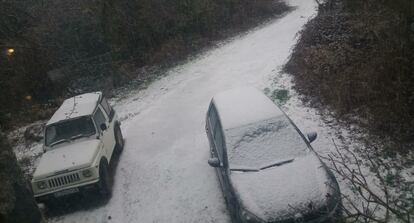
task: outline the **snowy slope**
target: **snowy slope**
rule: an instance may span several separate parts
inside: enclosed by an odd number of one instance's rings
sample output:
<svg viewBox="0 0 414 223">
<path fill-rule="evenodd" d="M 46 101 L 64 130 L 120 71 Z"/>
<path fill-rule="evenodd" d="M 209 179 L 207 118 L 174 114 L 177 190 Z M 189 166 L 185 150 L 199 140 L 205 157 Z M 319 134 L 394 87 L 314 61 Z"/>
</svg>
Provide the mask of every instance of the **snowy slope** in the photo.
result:
<svg viewBox="0 0 414 223">
<path fill-rule="evenodd" d="M 153 83 L 145 90 L 133 93 L 128 97 L 116 102 L 115 108 L 123 120 L 122 128 L 126 142 L 125 148 L 116 168 L 113 196 L 106 204 L 86 210 L 81 210 L 48 219 L 52 222 L 171 222 L 229 222 L 229 218 L 214 170 L 207 163 L 209 147 L 204 130 L 205 114 L 211 97 L 218 92 L 231 88 L 248 85 L 263 89 L 269 85 L 286 60 L 296 40 L 296 34 L 311 16 L 316 13 L 314 0 L 288 0 L 289 4 L 298 8 L 279 19 L 271 22 L 202 55 L 190 62 L 169 71 L 167 76 Z"/>
</svg>

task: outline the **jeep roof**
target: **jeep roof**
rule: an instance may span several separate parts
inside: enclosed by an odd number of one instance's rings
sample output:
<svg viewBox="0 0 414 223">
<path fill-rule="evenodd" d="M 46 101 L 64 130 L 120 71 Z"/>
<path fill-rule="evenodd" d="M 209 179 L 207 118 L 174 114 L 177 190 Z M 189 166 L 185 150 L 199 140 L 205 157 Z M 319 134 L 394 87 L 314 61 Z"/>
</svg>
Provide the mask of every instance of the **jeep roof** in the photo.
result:
<svg viewBox="0 0 414 223">
<path fill-rule="evenodd" d="M 229 129 L 249 124 L 279 116 L 284 114 L 272 101 L 257 89 L 250 87 L 246 87 L 244 88 L 238 88 L 222 92 L 213 97 L 213 102 L 215 105 L 222 124 L 223 129 Z"/>
<path fill-rule="evenodd" d="M 59 108 L 47 123 L 46 125 L 50 125 L 61 121 L 75 118 L 83 116 L 91 115 L 94 111 L 102 97 L 102 92 L 95 92 L 93 93 L 88 93 L 80 95 L 75 96 L 65 100 Z"/>
</svg>

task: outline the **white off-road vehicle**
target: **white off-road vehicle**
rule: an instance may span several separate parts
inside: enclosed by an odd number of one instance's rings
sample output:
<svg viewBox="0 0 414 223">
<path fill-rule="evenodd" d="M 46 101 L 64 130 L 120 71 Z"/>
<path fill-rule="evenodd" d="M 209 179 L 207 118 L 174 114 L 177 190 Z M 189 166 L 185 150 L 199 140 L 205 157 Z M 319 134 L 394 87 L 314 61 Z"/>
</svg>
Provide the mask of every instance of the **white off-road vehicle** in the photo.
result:
<svg viewBox="0 0 414 223">
<path fill-rule="evenodd" d="M 32 179 L 32 189 L 35 197 L 38 202 L 44 202 L 50 200 L 48 199 L 75 193 L 89 189 L 98 189 L 103 195 L 107 195 L 111 193 L 111 181 L 109 171 L 109 167 L 111 159 L 114 153 L 120 153 L 123 148 L 124 142 L 120 128 L 120 123 L 115 112 L 100 92 L 79 95 L 65 100 L 46 125 L 44 137 L 44 153 L 41 158 Z"/>
</svg>

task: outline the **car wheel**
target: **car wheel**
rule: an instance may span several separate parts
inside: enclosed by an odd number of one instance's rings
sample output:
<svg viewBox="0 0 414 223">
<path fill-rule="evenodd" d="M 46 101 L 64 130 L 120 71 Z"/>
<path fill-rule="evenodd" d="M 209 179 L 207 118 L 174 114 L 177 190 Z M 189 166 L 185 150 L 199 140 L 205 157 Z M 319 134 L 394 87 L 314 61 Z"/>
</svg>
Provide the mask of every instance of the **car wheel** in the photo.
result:
<svg viewBox="0 0 414 223">
<path fill-rule="evenodd" d="M 337 209 L 335 211 L 333 218 L 331 222 L 340 222 L 341 218 L 342 220 L 343 214 L 343 210 L 342 201 L 339 201 L 339 203 Z"/>
<path fill-rule="evenodd" d="M 56 200 L 54 198 L 50 198 L 42 201 L 39 201 L 38 204 L 39 209 L 47 210 L 57 206 Z"/>
<path fill-rule="evenodd" d="M 230 214 L 231 220 L 234 223 L 239 223 L 240 221 L 237 207 L 234 201 L 230 200 L 227 195 L 225 197 L 226 204 L 228 208 Z"/>
<path fill-rule="evenodd" d="M 120 128 L 118 124 L 115 128 L 115 139 L 116 143 L 115 148 L 115 152 L 119 154 L 120 153 L 122 152 L 124 145 L 124 141 L 122 133 Z"/>
<path fill-rule="evenodd" d="M 99 180 L 98 185 L 99 193 L 104 196 L 109 196 L 111 193 L 111 188 L 112 184 L 109 172 L 109 167 L 107 162 L 106 161 L 102 161 L 100 165 L 99 172 Z"/>
</svg>

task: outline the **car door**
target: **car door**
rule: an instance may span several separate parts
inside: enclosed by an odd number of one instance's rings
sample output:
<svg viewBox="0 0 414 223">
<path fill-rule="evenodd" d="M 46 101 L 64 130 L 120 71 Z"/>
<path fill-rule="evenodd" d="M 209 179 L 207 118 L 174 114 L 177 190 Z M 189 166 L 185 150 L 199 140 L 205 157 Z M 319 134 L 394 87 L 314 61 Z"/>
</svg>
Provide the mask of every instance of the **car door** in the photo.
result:
<svg viewBox="0 0 414 223">
<path fill-rule="evenodd" d="M 213 103 L 211 103 L 208 113 L 207 112 L 206 129 L 207 135 L 209 140 L 211 156 L 220 159 L 220 167 L 215 168 L 218 176 L 223 195 L 230 210 L 233 217 L 237 220 L 237 216 L 238 204 L 233 191 L 230 181 L 229 176 L 230 172 L 228 168 L 227 156 L 226 149 L 224 133 L 221 124 L 217 111 Z"/>
<path fill-rule="evenodd" d="M 223 191 L 225 194 L 226 201 L 231 214 L 234 221 L 238 222 L 238 214 L 239 206 L 237 198 L 236 200 L 236 195 L 233 188 L 230 179 L 231 170 L 228 168 L 227 147 L 226 148 L 225 137 L 223 133 L 222 143 L 223 153 L 223 167 L 221 168 L 222 182 Z"/>
<path fill-rule="evenodd" d="M 113 138 L 110 142 L 111 145 L 107 145 L 110 146 L 111 146 L 112 149 L 114 149 L 116 143 L 115 136 L 115 122 L 114 115 L 115 117 L 115 112 L 111 106 L 110 106 L 105 97 L 103 97 L 100 104 L 101 109 L 105 116 L 107 121 L 107 127 L 108 134 L 109 136 L 113 136 Z M 113 150 L 112 151 L 110 154 L 113 154 Z"/>
<path fill-rule="evenodd" d="M 110 105 L 105 97 L 103 97 L 101 101 L 100 105 L 103 109 L 104 110 L 106 115 L 107 115 L 109 121 L 111 124 L 114 120 L 113 119 L 115 115 L 115 111 L 114 110 Z"/>
<path fill-rule="evenodd" d="M 213 137 L 213 142 L 215 151 L 220 161 L 220 166 L 216 169 L 218 173 L 219 177 L 220 183 L 224 192 L 226 193 L 226 188 L 224 176 L 225 178 L 225 172 L 227 168 L 223 153 L 223 136 L 220 122 L 218 120 L 215 124 L 214 128 Z"/>
<path fill-rule="evenodd" d="M 219 158 L 220 162 L 220 167 L 217 167 L 216 170 L 218 174 L 221 187 L 225 197 L 228 202 L 232 201 L 234 196 L 233 195 L 231 185 L 229 179 L 229 174 L 225 142 L 224 134 L 219 116 L 214 104 L 212 104 L 210 114 L 210 125 L 211 133 L 209 137 L 211 138 L 211 149 L 213 150 L 212 155 Z"/>
<path fill-rule="evenodd" d="M 206 124 L 206 130 L 209 141 L 211 157 L 214 157 L 219 159 L 220 163 L 220 167 L 215 168 L 216 171 L 221 185 L 223 185 L 222 182 L 223 182 L 223 178 L 221 173 L 223 164 L 222 147 L 219 146 L 222 145 L 217 138 L 222 136 L 221 133 L 221 126 L 219 122 L 219 118 L 215 107 L 213 103 L 210 106 L 207 117 Z"/>
<path fill-rule="evenodd" d="M 108 130 L 108 126 L 109 122 L 101 108 L 98 106 L 93 117 L 94 121 L 99 132 L 99 136 L 104 148 L 107 159 L 108 159 L 109 162 L 112 154 L 114 143 L 111 141 L 115 141 L 113 139 L 113 133 L 111 136 L 111 131 Z M 101 127 L 104 123 L 107 128 L 104 130 L 102 130 Z"/>
<path fill-rule="evenodd" d="M 231 185 L 229 176 L 231 172 L 228 167 L 227 155 L 226 150 L 224 133 L 222 129 L 220 121 L 218 121 L 215 128 L 214 135 L 214 143 L 218 153 L 218 156 L 221 161 L 222 165 L 216 169 L 219 175 L 220 182 L 225 199 L 229 209 L 233 218 L 237 218 L 238 203 L 235 197 L 234 191 Z"/>
</svg>

